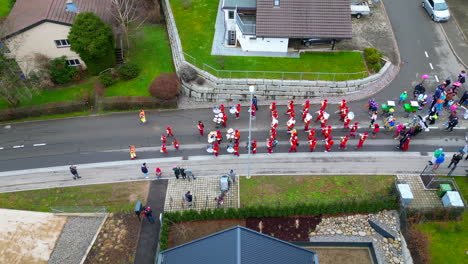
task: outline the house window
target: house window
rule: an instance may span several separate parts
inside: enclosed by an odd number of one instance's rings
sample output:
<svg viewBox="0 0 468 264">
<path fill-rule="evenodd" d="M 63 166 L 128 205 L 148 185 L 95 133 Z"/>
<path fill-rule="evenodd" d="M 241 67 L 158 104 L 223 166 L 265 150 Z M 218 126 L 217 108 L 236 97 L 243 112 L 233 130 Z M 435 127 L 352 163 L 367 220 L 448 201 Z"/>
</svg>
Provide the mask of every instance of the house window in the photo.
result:
<svg viewBox="0 0 468 264">
<path fill-rule="evenodd" d="M 274 7 L 279 7 L 280 5 L 280 0 L 274 0 Z"/>
<path fill-rule="evenodd" d="M 56 47 L 59 48 L 66 47 L 70 47 L 70 44 L 68 40 L 66 39 L 62 39 L 64 40 L 55 40 Z"/>
<path fill-rule="evenodd" d="M 68 60 L 66 61 L 67 65 L 73 67 L 80 66 L 80 61 L 77 59 L 70 59 L 72 60 Z"/>
<path fill-rule="evenodd" d="M 230 19 L 234 19 L 234 11 L 229 11 L 228 14 L 228 18 Z"/>
</svg>

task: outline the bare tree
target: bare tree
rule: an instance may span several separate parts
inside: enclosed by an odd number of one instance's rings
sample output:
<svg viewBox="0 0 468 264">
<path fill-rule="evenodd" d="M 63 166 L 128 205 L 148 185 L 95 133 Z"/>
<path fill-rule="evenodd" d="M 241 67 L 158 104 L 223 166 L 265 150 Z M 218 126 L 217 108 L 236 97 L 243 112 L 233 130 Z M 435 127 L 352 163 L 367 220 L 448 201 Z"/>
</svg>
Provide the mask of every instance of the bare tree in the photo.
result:
<svg viewBox="0 0 468 264">
<path fill-rule="evenodd" d="M 139 10 L 141 10 L 141 1 L 137 0 L 110 0 L 112 4 L 112 13 L 114 18 L 116 19 L 123 34 L 123 35 L 127 49 L 130 47 L 129 33 L 130 29 L 138 29 L 145 21 L 147 19 L 141 16 Z"/>
</svg>

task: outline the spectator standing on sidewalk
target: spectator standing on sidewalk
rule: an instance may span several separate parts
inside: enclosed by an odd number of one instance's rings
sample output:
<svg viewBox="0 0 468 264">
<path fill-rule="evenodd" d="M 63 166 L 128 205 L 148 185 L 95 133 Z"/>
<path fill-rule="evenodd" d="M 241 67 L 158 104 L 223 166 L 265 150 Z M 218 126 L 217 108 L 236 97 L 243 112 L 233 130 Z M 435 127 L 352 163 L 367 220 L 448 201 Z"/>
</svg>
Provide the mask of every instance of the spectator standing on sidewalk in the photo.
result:
<svg viewBox="0 0 468 264">
<path fill-rule="evenodd" d="M 73 175 L 73 179 L 75 180 L 79 178 L 81 178 L 78 173 L 77 171 L 77 167 L 73 165 L 72 164 L 69 168 L 72 175 Z"/>
<path fill-rule="evenodd" d="M 231 169 L 229 173 L 228 174 L 228 175 L 233 183 L 237 182 L 236 181 L 236 173 Z"/>
<path fill-rule="evenodd" d="M 439 168 L 441 164 L 445 161 L 445 155 L 443 152 L 436 160 L 434 165 L 433 166 L 433 170 L 435 170 Z"/>
<path fill-rule="evenodd" d="M 147 168 L 146 163 L 143 163 L 141 166 L 141 171 L 145 176 L 145 178 L 148 178 L 148 166 Z"/>
<path fill-rule="evenodd" d="M 174 174 L 177 180 L 178 178 L 179 180 L 180 171 L 179 167 L 176 165 L 174 166 L 173 167 Z"/>
<path fill-rule="evenodd" d="M 158 166 L 155 170 L 156 179 L 161 179 L 162 175 L 162 171 Z"/>
<path fill-rule="evenodd" d="M 462 105 L 468 100 L 468 91 L 465 91 L 463 95 L 461 97 L 459 101 L 459 104 Z"/>
<path fill-rule="evenodd" d="M 434 164 L 436 160 L 443 152 L 443 148 L 439 148 L 435 150 L 433 156 L 429 162 L 429 165 L 434 165 Z"/>
<path fill-rule="evenodd" d="M 463 157 L 463 153 L 459 152 L 457 153 L 455 153 L 452 158 L 450 164 L 448 166 L 449 169 L 452 165 L 454 165 L 454 169 L 455 169 L 460 161 Z"/>
<path fill-rule="evenodd" d="M 184 179 L 185 181 L 186 177 L 185 168 L 181 167 L 183 168 L 179 167 L 180 175 L 181 173 L 182 179 Z"/>
<path fill-rule="evenodd" d="M 252 101 L 253 106 L 255 107 L 255 111 L 258 111 L 258 100 L 256 96 L 253 96 Z"/>
<path fill-rule="evenodd" d="M 191 193 L 190 192 L 189 190 L 185 195 L 185 199 L 187 203 L 188 206 L 192 206 L 192 201 L 193 197 Z"/>
<path fill-rule="evenodd" d="M 191 169 L 190 169 L 186 167 L 185 169 L 185 173 L 188 179 L 189 179 L 189 181 L 191 176 L 194 181 L 196 179 Z"/>
<path fill-rule="evenodd" d="M 448 123 L 448 127 L 445 129 L 448 130 L 450 132 L 452 132 L 454 127 L 458 125 L 458 118 L 456 115 L 455 117 L 451 118 Z"/>
</svg>

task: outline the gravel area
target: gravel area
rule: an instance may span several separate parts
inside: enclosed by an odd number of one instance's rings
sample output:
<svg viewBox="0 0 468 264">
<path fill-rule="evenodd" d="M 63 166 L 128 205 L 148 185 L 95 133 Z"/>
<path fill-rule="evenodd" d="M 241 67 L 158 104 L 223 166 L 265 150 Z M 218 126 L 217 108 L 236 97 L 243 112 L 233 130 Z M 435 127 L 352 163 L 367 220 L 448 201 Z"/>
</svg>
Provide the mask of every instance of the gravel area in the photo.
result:
<svg viewBox="0 0 468 264">
<path fill-rule="evenodd" d="M 86 253 L 87 250 L 98 230 L 105 218 L 105 216 L 69 216 L 67 221 L 57 242 L 49 260 L 49 264 L 80 263 Z"/>
</svg>

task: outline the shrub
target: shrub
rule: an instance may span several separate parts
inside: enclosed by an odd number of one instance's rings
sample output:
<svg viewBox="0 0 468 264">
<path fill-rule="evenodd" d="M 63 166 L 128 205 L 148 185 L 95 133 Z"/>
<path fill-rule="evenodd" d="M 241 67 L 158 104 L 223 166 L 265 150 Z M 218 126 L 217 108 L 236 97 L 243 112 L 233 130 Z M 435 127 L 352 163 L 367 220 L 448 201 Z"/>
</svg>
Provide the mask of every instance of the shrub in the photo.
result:
<svg viewBox="0 0 468 264">
<path fill-rule="evenodd" d="M 196 83 L 199 85 L 203 85 L 205 83 L 205 79 L 204 78 L 199 76 L 198 78 L 197 76 Z"/>
<path fill-rule="evenodd" d="M 369 70 L 375 72 L 381 71 L 380 70 L 382 66 L 381 63 L 381 59 L 383 55 L 382 53 L 378 52 L 378 50 L 374 48 L 365 48 L 364 51 L 364 58 L 368 67 Z"/>
<path fill-rule="evenodd" d="M 105 87 L 111 86 L 112 85 L 116 83 L 117 81 L 113 76 L 111 72 L 110 73 L 109 71 L 99 75 L 99 80 L 101 84 Z"/>
<path fill-rule="evenodd" d="M 364 52 L 364 56 L 365 58 L 372 54 L 378 53 L 378 50 L 374 48 L 366 48 L 362 51 Z"/>
<path fill-rule="evenodd" d="M 375 54 L 372 54 L 368 56 L 367 57 L 367 62 L 370 64 L 374 64 L 379 63 L 380 57 L 378 53 L 373 53 Z"/>
<path fill-rule="evenodd" d="M 161 99 L 167 100 L 174 99 L 179 93 L 180 87 L 180 83 L 175 73 L 163 73 L 154 79 L 150 85 L 149 89 L 149 93 L 154 97 Z"/>
<path fill-rule="evenodd" d="M 190 66 L 188 65 L 182 65 L 179 72 L 180 77 L 184 82 L 188 83 L 195 80 L 198 76 L 198 75 L 197 71 Z"/>
<path fill-rule="evenodd" d="M 63 56 L 54 59 L 50 61 L 50 71 L 49 73 L 54 83 L 59 84 L 64 84 L 69 82 L 73 80 L 74 76 L 81 70 L 79 67 L 71 67 L 67 65 L 65 56 Z"/>
<path fill-rule="evenodd" d="M 117 71 L 119 78 L 125 81 L 130 80 L 137 77 L 139 74 L 141 70 L 139 66 L 137 64 L 133 63 L 126 63 L 119 67 L 119 68 Z"/>
</svg>

